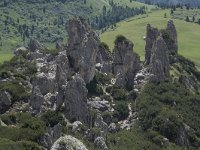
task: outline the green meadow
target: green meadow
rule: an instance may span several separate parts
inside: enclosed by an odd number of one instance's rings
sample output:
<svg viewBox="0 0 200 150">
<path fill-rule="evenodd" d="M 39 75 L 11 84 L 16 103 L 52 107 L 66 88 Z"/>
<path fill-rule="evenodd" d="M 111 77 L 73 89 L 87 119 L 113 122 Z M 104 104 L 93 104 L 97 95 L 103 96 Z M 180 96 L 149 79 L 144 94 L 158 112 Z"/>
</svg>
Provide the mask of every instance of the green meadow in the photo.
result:
<svg viewBox="0 0 200 150">
<path fill-rule="evenodd" d="M 200 25 L 193 23 L 189 23 L 183 20 L 177 19 L 172 19 L 170 15 L 170 10 L 156 10 L 158 11 L 153 11 L 153 12 L 146 15 L 137 16 L 121 22 L 117 24 L 117 28 L 113 29 L 109 29 L 105 32 L 100 35 L 101 41 L 102 41 L 108 44 L 111 49 L 113 50 L 115 37 L 120 34 L 124 35 L 134 43 L 134 51 L 138 53 L 141 57 L 143 61 L 144 59 L 144 54 L 145 42 L 143 38 L 146 34 L 146 26 L 149 22 L 152 26 L 159 28 L 160 29 L 165 28 L 168 20 L 170 19 L 174 20 L 175 25 L 177 29 L 178 34 L 179 52 L 182 55 L 192 60 L 196 63 L 199 68 L 200 66 Z M 166 17 L 164 17 L 165 15 L 164 14 L 166 13 Z"/>
</svg>

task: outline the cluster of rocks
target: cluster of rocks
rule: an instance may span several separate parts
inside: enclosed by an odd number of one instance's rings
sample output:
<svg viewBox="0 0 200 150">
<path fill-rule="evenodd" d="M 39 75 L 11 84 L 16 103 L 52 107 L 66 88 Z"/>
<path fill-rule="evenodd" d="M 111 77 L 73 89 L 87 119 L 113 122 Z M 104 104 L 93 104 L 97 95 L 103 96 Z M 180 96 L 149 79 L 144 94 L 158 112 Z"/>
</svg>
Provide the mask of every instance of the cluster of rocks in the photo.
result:
<svg viewBox="0 0 200 150">
<path fill-rule="evenodd" d="M 177 36 L 177 32 L 174 24 L 172 20 L 170 20 L 167 25 L 166 29 L 160 30 L 151 26 L 149 23 L 147 26 L 147 31 L 145 39 L 146 40 L 145 53 L 145 60 L 141 70 L 138 71 L 134 79 L 134 88 L 135 92 L 139 93 L 147 82 L 153 82 L 158 83 L 164 81 L 168 79 L 170 75 L 170 64 L 176 59 L 178 51 Z"/>
<path fill-rule="evenodd" d="M 66 119 L 70 122 L 75 122 L 71 125 L 73 126 L 72 131 L 75 132 L 79 131 L 79 128 L 83 123 L 100 130 L 100 134 L 94 135 L 89 128 L 85 133 L 85 137 L 93 141 L 96 149 L 108 149 L 105 141 L 108 133 L 109 132 L 113 133 L 118 131 L 119 129 L 117 125 L 109 120 L 105 121 L 102 116 L 102 112 L 112 113 L 114 110 L 112 106 L 113 101 L 111 102 L 97 96 L 91 95 L 88 92 L 87 85 L 93 81 L 96 72 L 99 72 L 107 74 L 113 74 L 114 77 L 109 86 L 117 86 L 121 88 L 125 88 L 130 91 L 134 89 L 138 94 L 147 82 L 161 82 L 166 80 L 169 76 L 171 56 L 176 56 L 178 51 L 177 40 L 177 33 L 173 21 L 169 21 L 166 29 L 161 31 L 147 24 L 147 30 L 145 52 L 145 61 L 143 65 L 139 56 L 133 50 L 134 44 L 123 36 L 118 36 L 115 42 L 113 53 L 109 52 L 109 48 L 103 43 L 101 45 L 97 34 L 89 27 L 84 19 L 80 18 L 74 18 L 69 21 L 68 32 L 69 37 L 67 46 L 63 51 L 63 46 L 58 46 L 61 51 L 57 55 L 47 54 L 44 53 L 44 47 L 35 40 L 31 40 L 28 49 L 20 48 L 15 51 L 15 55 L 21 55 L 24 51 L 28 51 L 27 58 L 36 61 L 37 73 L 35 77 L 31 82 L 32 89 L 29 103 L 31 107 L 29 111 L 35 115 L 37 115 L 48 110 L 63 110 Z M 49 149 L 54 150 L 87 150 L 87 148 L 78 140 L 70 136 L 65 136 L 61 137 L 61 127 L 59 124 L 49 130 L 49 131 L 42 140 L 43 144 Z M 121 121 L 121 129 L 130 129 L 138 118 L 137 113 L 132 111 L 131 104 L 128 104 L 129 112 L 129 117 L 125 120 Z M 0 91 L 0 113 L 2 111 L 11 105 L 11 100 L 9 93 L 5 91 Z M 91 115 L 91 109 L 98 113 L 94 118 Z M 104 94 L 113 97 L 104 90 Z M 185 82 L 190 82 L 184 78 Z"/>
</svg>

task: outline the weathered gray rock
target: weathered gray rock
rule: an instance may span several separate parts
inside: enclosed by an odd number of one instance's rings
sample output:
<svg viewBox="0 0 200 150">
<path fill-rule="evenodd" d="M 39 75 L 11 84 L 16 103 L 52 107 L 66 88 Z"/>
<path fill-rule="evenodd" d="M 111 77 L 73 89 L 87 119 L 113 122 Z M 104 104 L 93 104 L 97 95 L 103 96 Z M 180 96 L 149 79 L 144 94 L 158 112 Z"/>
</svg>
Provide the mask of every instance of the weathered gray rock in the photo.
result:
<svg viewBox="0 0 200 150">
<path fill-rule="evenodd" d="M 53 139 L 57 140 L 57 139 L 61 137 L 62 129 L 62 125 L 59 123 L 53 127 Z"/>
<path fill-rule="evenodd" d="M 118 128 L 117 130 L 117 125 L 115 123 L 111 123 L 108 128 L 108 131 L 112 133 L 113 133 L 117 132 Z"/>
<path fill-rule="evenodd" d="M 166 80 L 166 79 L 169 75 L 169 58 L 168 49 L 166 44 L 162 37 L 158 37 L 156 41 L 153 46 L 152 51 L 150 63 L 150 72 L 152 75 L 150 80 L 154 82 L 158 82 Z"/>
<path fill-rule="evenodd" d="M 99 128 L 101 132 L 100 135 L 102 137 L 106 137 L 106 136 L 108 132 L 108 126 L 103 120 L 102 116 L 101 116 L 99 113 L 95 119 L 94 123 L 94 127 Z"/>
<path fill-rule="evenodd" d="M 103 137 L 97 137 L 94 141 L 94 145 L 95 149 L 105 150 L 109 149 L 108 148 L 105 141 Z"/>
<path fill-rule="evenodd" d="M 113 72 L 116 76 L 116 85 L 121 87 L 125 87 L 129 89 L 132 89 L 134 84 L 134 78 L 137 72 L 141 69 L 140 62 L 140 56 L 133 52 L 133 43 L 126 39 L 122 39 L 124 40 L 120 40 L 117 42 L 115 42 L 115 47 L 113 53 L 114 53 L 113 70 L 115 72 Z"/>
<path fill-rule="evenodd" d="M 41 108 L 41 106 L 42 106 L 44 102 L 44 98 L 42 94 L 41 93 L 40 88 L 39 90 L 38 86 L 34 86 L 32 92 L 30 99 L 30 104 L 34 112 L 35 113 L 36 113 L 40 112 Z"/>
<path fill-rule="evenodd" d="M 97 110 L 102 111 L 110 110 L 111 108 L 110 103 L 108 101 L 102 100 L 90 100 L 92 101 L 88 101 L 88 103 L 89 107 Z"/>
<path fill-rule="evenodd" d="M 70 79 L 73 73 L 74 72 L 70 69 L 69 65 L 69 61 L 66 55 L 67 54 L 60 53 L 56 58 L 57 67 L 56 70 L 56 75 L 55 77 L 57 85 L 58 91 L 60 86 L 61 87 L 64 84 L 66 84 L 66 81 Z"/>
<path fill-rule="evenodd" d="M 101 44 L 99 47 L 99 50 L 97 54 L 96 63 L 99 63 L 103 64 L 104 62 L 108 62 L 113 60 L 111 52 L 109 50 L 108 46 L 106 44 L 102 43 Z"/>
<path fill-rule="evenodd" d="M 55 89 L 55 85 L 54 78 L 53 76 L 52 78 L 48 76 L 48 75 L 44 73 L 41 73 L 37 75 L 33 81 L 33 86 L 37 86 L 39 88 L 42 95 L 46 95 L 48 93 L 53 93 Z"/>
<path fill-rule="evenodd" d="M 68 135 L 61 137 L 55 142 L 51 148 L 51 150 L 88 150 L 84 144 L 82 142 L 75 138 L 69 135 Z"/>
<path fill-rule="evenodd" d="M 18 56 L 28 53 L 28 49 L 25 47 L 21 47 L 17 48 L 14 52 L 14 55 Z"/>
<path fill-rule="evenodd" d="M 45 148 L 50 149 L 53 144 L 52 138 L 50 134 L 48 133 L 46 133 L 42 138 L 41 136 L 40 142 Z"/>
<path fill-rule="evenodd" d="M 74 133 L 78 131 L 79 131 L 80 127 L 82 124 L 80 121 L 75 121 L 72 125 L 72 130 Z"/>
<path fill-rule="evenodd" d="M 30 39 L 30 41 L 28 45 L 29 49 L 31 52 L 35 52 L 36 50 L 40 50 L 44 48 L 43 45 L 36 40 L 32 39 Z"/>
<path fill-rule="evenodd" d="M 145 65 L 149 65 L 151 57 L 153 45 L 157 38 L 160 34 L 159 30 L 156 28 L 151 27 L 150 23 L 149 25 L 148 23 L 147 28 L 146 38 L 145 53 Z"/>
<path fill-rule="evenodd" d="M 7 127 L 7 126 L 1 119 L 0 117 L 0 127 Z"/>
<path fill-rule="evenodd" d="M 10 94 L 8 92 L 4 91 L 0 91 L 0 113 L 4 113 L 8 108 L 9 110 L 9 106 L 10 107 L 12 103 L 11 98 L 12 98 Z"/>
<path fill-rule="evenodd" d="M 177 33 L 176 28 L 173 22 L 173 20 L 172 20 L 168 21 L 168 22 L 166 30 L 166 35 L 163 35 L 163 37 L 167 45 L 169 52 L 170 55 L 174 55 L 177 54 L 178 50 L 178 46 Z"/>
<path fill-rule="evenodd" d="M 70 67 L 74 69 L 75 71 L 79 73 L 86 83 L 89 83 L 93 78 L 95 74 L 95 68 L 97 53 L 99 49 L 99 39 L 96 33 L 92 31 L 90 27 L 89 27 L 84 19 L 80 18 L 74 18 L 69 21 L 68 32 L 69 38 L 68 43 L 67 54 L 69 59 Z"/>
<path fill-rule="evenodd" d="M 78 120 L 82 122 L 87 123 L 88 114 L 87 103 L 87 95 L 88 91 L 87 90 L 86 85 L 83 79 L 77 74 L 78 75 L 73 76 L 72 79 L 67 84 L 64 91 L 63 96 L 65 107 L 65 114 L 67 119 L 75 121 Z"/>
</svg>

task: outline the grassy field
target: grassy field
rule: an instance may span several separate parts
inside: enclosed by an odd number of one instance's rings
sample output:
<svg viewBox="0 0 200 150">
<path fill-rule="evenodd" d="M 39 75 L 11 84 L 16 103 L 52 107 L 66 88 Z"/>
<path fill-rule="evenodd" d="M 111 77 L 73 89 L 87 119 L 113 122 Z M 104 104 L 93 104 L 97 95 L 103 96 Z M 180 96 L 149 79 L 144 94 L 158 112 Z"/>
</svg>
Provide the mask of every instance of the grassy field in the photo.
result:
<svg viewBox="0 0 200 150">
<path fill-rule="evenodd" d="M 109 45 L 112 50 L 113 50 L 115 37 L 120 34 L 124 35 L 125 36 L 133 42 L 135 46 L 134 49 L 141 57 L 143 60 L 144 58 L 144 54 L 145 42 L 142 37 L 146 35 L 146 25 L 149 23 L 153 26 L 160 28 L 165 28 L 168 20 L 171 19 L 170 12 L 170 10 L 158 10 L 160 11 L 155 11 L 147 15 L 143 15 L 131 18 L 129 20 L 123 21 L 117 24 L 117 28 L 113 30 L 109 30 L 105 32 L 100 35 L 101 40 Z M 193 23 L 189 23 L 182 20 L 177 19 L 173 19 L 175 23 L 177 30 L 178 34 L 179 52 L 182 55 L 192 60 L 196 63 L 199 68 L 200 66 L 200 41 L 199 43 L 200 35 L 200 25 Z M 164 18 L 164 13 L 168 14 L 166 18 Z"/>
<path fill-rule="evenodd" d="M 197 22 L 198 22 L 198 21 L 200 18 L 200 9 L 188 9 L 188 10 L 185 8 L 182 9 L 178 8 L 174 11 L 173 12 L 173 18 L 182 20 L 186 20 L 187 15 L 189 18 L 190 22 L 194 22 L 192 21 Z M 194 16 L 194 21 L 193 19 Z"/>
</svg>

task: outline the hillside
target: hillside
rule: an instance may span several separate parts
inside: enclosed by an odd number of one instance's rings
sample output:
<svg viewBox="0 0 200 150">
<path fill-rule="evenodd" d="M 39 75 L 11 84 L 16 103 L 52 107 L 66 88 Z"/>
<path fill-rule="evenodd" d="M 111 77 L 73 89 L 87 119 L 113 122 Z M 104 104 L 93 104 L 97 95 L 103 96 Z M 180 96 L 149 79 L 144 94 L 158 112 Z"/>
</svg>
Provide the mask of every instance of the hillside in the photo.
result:
<svg viewBox="0 0 200 150">
<path fill-rule="evenodd" d="M 68 45 L 60 48 L 53 52 L 47 51 L 45 47 L 36 40 L 31 40 L 26 48 L 25 47 L 19 48 L 14 51 L 14 57 L 9 61 L 0 64 L 0 150 L 93 150 L 182 150 L 186 149 L 191 150 L 198 150 L 200 146 L 200 120 L 199 116 L 200 112 L 200 73 L 196 68 L 194 63 L 179 54 L 180 53 L 176 26 L 172 20 L 168 20 L 166 24 L 162 26 L 163 31 L 150 24 L 146 29 L 145 52 L 145 59 L 141 60 L 138 54 L 133 51 L 134 44 L 131 40 L 122 35 L 115 37 L 113 54 L 111 53 L 106 43 L 102 43 L 96 33 L 90 26 L 87 21 L 81 17 L 74 17 L 68 21 Z"/>
<path fill-rule="evenodd" d="M 29 0 L 31 1 L 23 0 L 6 0 L 0 2 L 0 52 L 1 56 L 5 56 L 0 58 L 0 62 L 7 60 L 12 57 L 13 50 L 17 47 L 24 45 L 27 46 L 27 42 L 32 38 L 37 40 L 46 46 L 51 49 L 55 49 L 55 43 L 57 42 L 67 44 L 64 42 L 67 38 L 66 29 L 66 23 L 70 17 L 75 16 L 73 15 L 80 16 L 87 19 L 89 23 L 95 24 L 96 18 L 103 14 L 103 6 L 107 13 L 112 7 L 108 0 L 53 0 L 49 1 L 45 0 Z M 115 0 L 112 2 L 116 5 L 122 7 L 115 7 L 115 8 L 123 11 L 126 7 L 130 8 L 129 13 L 130 11 L 134 12 L 132 8 L 139 8 L 145 6 L 150 9 L 154 6 L 150 6 L 137 2 L 131 2 L 128 0 L 123 1 L 119 0 Z M 112 13 L 116 15 L 116 12 Z"/>
<path fill-rule="evenodd" d="M 154 4 L 162 7 L 166 7 L 179 6 L 177 5 L 182 6 L 187 6 L 185 5 L 196 8 L 199 7 L 200 7 L 200 1 L 198 0 L 138 0 L 139 2 L 143 2 L 149 4 Z"/>
<path fill-rule="evenodd" d="M 170 14 L 170 10 L 158 10 L 160 11 L 155 11 L 146 15 L 142 15 L 138 17 L 134 17 L 129 19 L 125 21 L 123 21 L 117 24 L 117 28 L 113 30 L 111 29 L 108 31 L 101 34 L 101 40 L 105 42 L 109 45 L 112 50 L 113 48 L 114 40 L 117 35 L 121 34 L 129 38 L 134 44 L 134 51 L 138 53 L 142 58 L 143 60 L 144 56 L 144 53 L 145 41 L 143 38 L 146 34 L 145 29 L 146 31 L 146 24 L 150 24 L 161 29 L 161 28 L 165 27 L 167 21 L 171 18 Z M 200 56 L 199 49 L 200 43 L 199 45 L 200 33 L 200 26 L 197 24 L 193 23 L 189 23 L 183 20 L 175 19 L 173 19 L 177 28 L 178 35 L 179 51 L 180 54 L 192 60 L 199 66 L 200 66 Z M 167 17 L 165 19 L 164 16 L 165 12 Z"/>
</svg>

